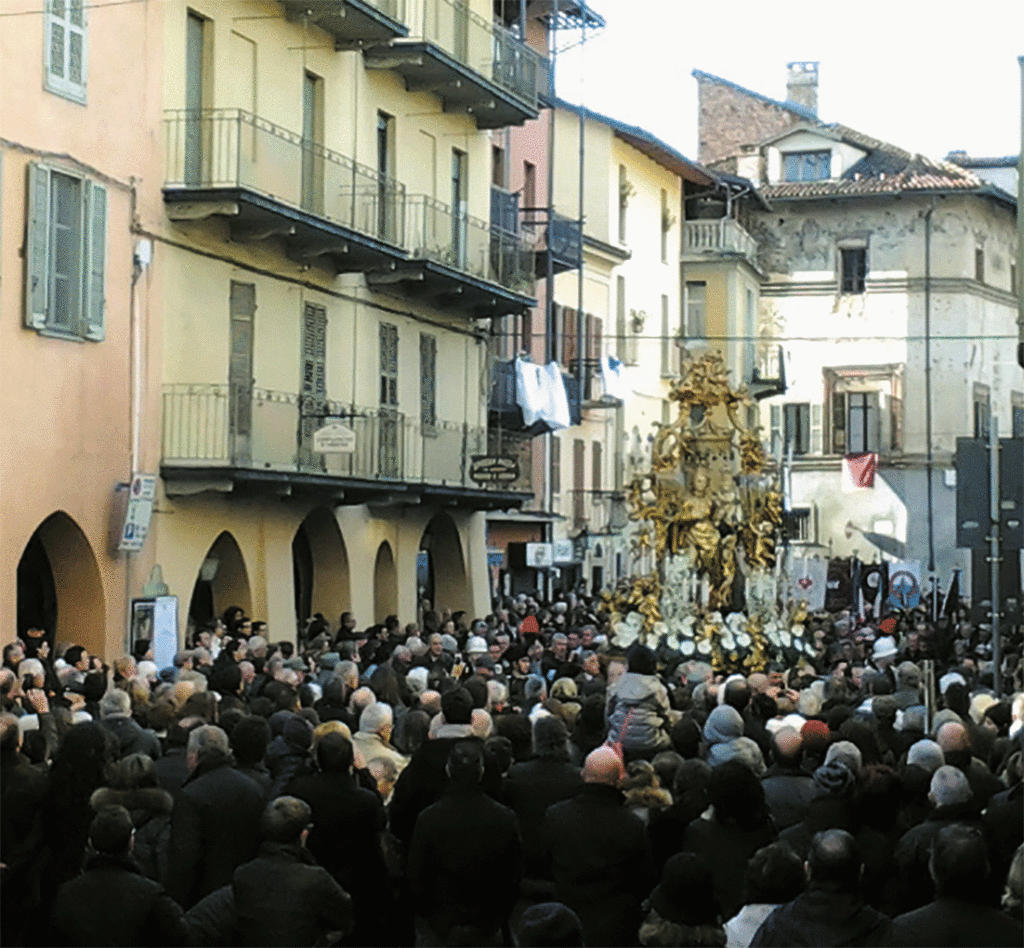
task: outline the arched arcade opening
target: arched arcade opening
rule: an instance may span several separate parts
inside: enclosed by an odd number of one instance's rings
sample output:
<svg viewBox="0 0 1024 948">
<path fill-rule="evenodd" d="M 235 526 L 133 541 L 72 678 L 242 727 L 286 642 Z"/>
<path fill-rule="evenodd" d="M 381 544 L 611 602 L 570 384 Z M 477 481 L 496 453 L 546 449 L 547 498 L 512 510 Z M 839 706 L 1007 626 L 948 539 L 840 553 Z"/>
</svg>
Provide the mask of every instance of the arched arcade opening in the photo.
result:
<svg viewBox="0 0 1024 948">
<path fill-rule="evenodd" d="M 237 542 L 230 532 L 223 531 L 211 546 L 199 568 L 189 606 L 189 624 L 194 628 L 200 628 L 211 623 L 229 606 L 238 606 L 251 616 L 252 603 L 251 590 L 245 561 Z"/>
<path fill-rule="evenodd" d="M 26 545 L 17 568 L 17 631 L 22 637 L 30 626 L 44 629 L 52 648 L 56 643 L 82 644 L 91 652 L 104 654 L 106 626 L 105 599 L 98 564 L 90 542 L 78 524 L 66 512 L 58 511 L 46 518 L 33 533 Z"/>
<path fill-rule="evenodd" d="M 296 621 L 299 629 L 309 617 L 318 612 L 333 620 L 344 611 L 351 610 L 351 580 L 346 546 L 337 521 L 331 511 L 326 508 L 316 508 L 308 514 L 296 532 L 292 542 L 292 555 Z"/>
<path fill-rule="evenodd" d="M 426 562 L 420 574 L 419 586 L 423 587 L 422 595 L 431 602 L 434 609 L 449 608 L 453 611 L 472 609 L 472 598 L 468 582 L 461 539 L 454 521 L 448 513 L 439 513 L 432 518 L 425 529 L 420 542 L 419 559 Z"/>
<path fill-rule="evenodd" d="M 387 616 L 398 612 L 398 602 L 397 573 L 393 554 L 389 543 L 385 541 L 380 544 L 377 552 L 374 569 L 374 622 L 383 622 Z"/>
</svg>

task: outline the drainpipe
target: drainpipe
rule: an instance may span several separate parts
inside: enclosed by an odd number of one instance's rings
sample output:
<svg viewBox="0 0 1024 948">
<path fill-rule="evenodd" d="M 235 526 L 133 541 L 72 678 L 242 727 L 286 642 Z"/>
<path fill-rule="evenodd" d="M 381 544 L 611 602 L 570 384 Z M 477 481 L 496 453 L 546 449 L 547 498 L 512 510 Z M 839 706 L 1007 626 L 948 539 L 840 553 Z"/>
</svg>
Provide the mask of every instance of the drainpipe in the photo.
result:
<svg viewBox="0 0 1024 948">
<path fill-rule="evenodd" d="M 1017 285 L 1013 290 L 1017 293 L 1018 313 L 1018 339 L 1017 362 L 1024 369 L 1024 56 L 1019 56 L 1018 60 L 1021 70 L 1021 153 L 1018 165 L 1017 237 Z"/>
<path fill-rule="evenodd" d="M 931 318 L 930 307 L 931 301 L 930 282 L 931 236 L 931 221 L 934 208 L 934 203 L 925 211 L 925 260 L 924 303 L 925 353 L 925 386 L 926 404 L 925 409 L 927 465 L 928 546 L 929 552 L 928 570 L 931 575 L 931 582 L 933 593 L 935 588 L 935 555 L 934 532 L 932 410 L 931 363 Z"/>
<path fill-rule="evenodd" d="M 554 174 L 556 115 L 557 108 L 553 103 L 550 107 L 547 158 L 547 203 L 548 245 L 545 288 L 544 364 L 549 364 L 553 357 L 554 335 L 554 274 L 550 243 L 551 226 L 554 210 Z M 560 0 L 551 0 L 550 57 L 550 88 L 553 93 L 555 89 L 557 50 L 557 26 Z M 544 503 L 543 508 L 546 513 L 553 513 L 553 495 L 551 478 L 552 441 L 554 434 L 548 433 L 545 437 Z M 546 526 L 546 540 L 551 543 L 554 539 L 554 522 L 549 519 Z M 548 573 L 545 582 L 545 592 L 551 593 L 551 578 Z"/>
</svg>

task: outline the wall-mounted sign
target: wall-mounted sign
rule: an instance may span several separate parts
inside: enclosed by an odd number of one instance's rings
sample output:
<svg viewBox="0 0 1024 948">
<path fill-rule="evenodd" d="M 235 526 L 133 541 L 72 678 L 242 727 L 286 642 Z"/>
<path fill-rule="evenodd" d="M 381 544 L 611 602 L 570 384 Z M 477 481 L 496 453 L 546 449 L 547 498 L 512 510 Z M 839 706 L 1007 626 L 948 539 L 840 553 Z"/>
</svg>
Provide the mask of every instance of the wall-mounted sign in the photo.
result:
<svg viewBox="0 0 1024 948">
<path fill-rule="evenodd" d="M 526 565 L 531 568 L 542 568 L 551 567 L 554 563 L 552 547 L 552 543 L 528 543 L 525 545 Z"/>
<path fill-rule="evenodd" d="M 313 451 L 319 453 L 353 453 L 356 448 L 356 434 L 353 429 L 339 423 L 331 423 L 315 431 L 313 438 Z"/>
<path fill-rule="evenodd" d="M 151 475 L 135 474 L 130 485 L 124 521 L 118 545 L 118 550 L 135 552 L 141 550 L 149 530 L 151 520 L 156 487 L 156 476 Z"/>
<path fill-rule="evenodd" d="M 574 562 L 576 558 L 575 555 L 574 544 L 572 540 L 557 540 L 552 542 L 552 548 L 553 562 L 556 564 L 565 564 Z"/>
<path fill-rule="evenodd" d="M 520 473 L 518 461 L 514 457 L 497 455 L 489 456 L 473 456 L 469 474 L 470 478 L 477 484 L 506 484 L 511 483 L 518 479 Z"/>
</svg>

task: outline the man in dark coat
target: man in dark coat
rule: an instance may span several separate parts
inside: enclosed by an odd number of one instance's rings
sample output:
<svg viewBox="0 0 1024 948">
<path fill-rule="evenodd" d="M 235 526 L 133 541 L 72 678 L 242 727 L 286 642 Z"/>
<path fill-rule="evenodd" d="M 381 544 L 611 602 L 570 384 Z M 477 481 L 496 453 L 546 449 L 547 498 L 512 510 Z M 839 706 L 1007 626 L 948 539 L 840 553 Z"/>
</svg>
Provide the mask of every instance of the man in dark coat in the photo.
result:
<svg viewBox="0 0 1024 948">
<path fill-rule="evenodd" d="M 786 726 L 781 728 L 772 736 L 771 743 L 772 764 L 761 781 L 767 805 L 777 829 L 781 831 L 802 821 L 812 800 L 822 792 L 810 774 L 802 767 L 803 743 L 800 733 L 794 728 Z"/>
<path fill-rule="evenodd" d="M 256 783 L 233 769 L 227 734 L 217 726 L 205 725 L 193 730 L 189 736 L 187 758 L 190 775 L 176 797 L 172 815 L 167 880 L 168 892 L 186 909 L 214 890 L 229 883 L 236 868 L 255 857 L 259 844 L 258 828 L 263 808 L 263 796 Z"/>
<path fill-rule="evenodd" d="M 765 919 L 750 943 L 751 947 L 772 946 L 791 948 L 798 946 L 872 946 L 888 944 L 885 939 L 889 924 L 888 917 L 863 903 L 857 893 L 863 863 L 853 836 L 843 830 L 833 829 L 814 835 L 809 852 L 807 867 L 809 883 L 807 890 L 792 901 L 777 908 Z"/>
<path fill-rule="evenodd" d="M 390 806 L 390 824 L 392 833 L 404 844 L 409 844 L 417 817 L 421 812 L 440 798 L 447 783 L 446 768 L 448 756 L 455 743 L 471 735 L 470 723 L 474 700 L 465 688 L 459 687 L 445 693 L 440 701 L 445 722 L 435 736 L 423 743 L 403 770 L 395 786 Z"/>
<path fill-rule="evenodd" d="M 312 828 L 307 844 L 307 849 L 353 899 L 355 922 L 351 943 L 363 945 L 395 943 L 389 936 L 390 897 L 389 878 L 382 853 L 380 836 L 386 827 L 387 819 L 382 800 L 372 792 L 358 785 L 353 774 L 353 744 L 341 734 L 331 732 L 321 739 L 316 748 L 317 772 L 298 777 L 285 788 L 285 792 L 306 802 L 312 809 Z"/>
<path fill-rule="evenodd" d="M 945 765 L 938 768 L 932 776 L 928 798 L 932 809 L 926 819 L 903 834 L 895 848 L 893 856 L 895 874 L 892 907 L 894 911 L 908 912 L 923 906 L 932 900 L 933 890 L 928 868 L 932 845 L 939 831 L 945 826 L 960 822 L 980 830 L 981 826 L 978 803 L 974 798 L 967 777 L 956 767 Z"/>
<path fill-rule="evenodd" d="M 451 747 L 446 766 L 450 784 L 441 799 L 424 810 L 417 819 L 409 852 L 407 878 L 416 903 L 417 926 L 425 944 L 462 945 L 499 945 L 508 943 L 507 920 L 518 896 L 522 867 L 522 847 L 516 815 L 483 793 L 484 755 L 479 740 L 462 740 Z"/>
<path fill-rule="evenodd" d="M 935 899 L 927 905 L 914 911 L 898 916 L 893 920 L 886 943 L 892 946 L 926 946 L 943 945 L 976 946 L 1020 946 L 1024 941 L 1021 924 L 1003 913 L 985 904 L 988 898 L 986 883 L 990 869 L 984 840 L 980 832 L 960 823 L 942 827 L 935 836 L 929 867 L 935 886 Z"/>
<path fill-rule="evenodd" d="M 622 773 L 622 761 L 609 747 L 601 746 L 586 757 L 582 774 L 585 786 L 576 797 L 548 807 L 543 830 L 556 886 L 556 898 L 575 912 L 583 925 L 585 944 L 592 947 L 611 945 L 636 945 L 642 917 L 642 902 L 657 882 L 644 822 L 623 807 L 624 797 L 618 788 Z"/>
<path fill-rule="evenodd" d="M 517 815 L 523 839 L 525 876 L 531 879 L 543 879 L 549 870 L 546 858 L 546 849 L 542 830 L 546 811 L 549 806 L 576 796 L 584 787 L 579 767 L 569 761 L 569 734 L 561 719 L 552 715 L 538 718 L 533 727 L 534 759 L 512 765 L 502 785 L 502 799 Z"/>
<path fill-rule="evenodd" d="M 145 877 L 130 856 L 133 840 L 132 817 L 125 808 L 119 805 L 105 807 L 95 816 L 90 829 L 90 843 L 93 853 L 87 860 L 84 873 L 61 886 L 57 893 L 51 918 L 52 943 L 71 946 L 176 946 L 189 943 L 189 932 L 180 908 L 158 883 Z"/>
<path fill-rule="evenodd" d="M 323 943 L 328 936 L 347 935 L 353 927 L 352 899 L 305 848 L 313 812 L 307 803 L 294 797 L 282 796 L 271 802 L 261 816 L 260 825 L 263 842 L 255 859 L 241 866 L 234 872 L 232 886 L 240 943 L 244 946 L 306 946 Z"/>
</svg>

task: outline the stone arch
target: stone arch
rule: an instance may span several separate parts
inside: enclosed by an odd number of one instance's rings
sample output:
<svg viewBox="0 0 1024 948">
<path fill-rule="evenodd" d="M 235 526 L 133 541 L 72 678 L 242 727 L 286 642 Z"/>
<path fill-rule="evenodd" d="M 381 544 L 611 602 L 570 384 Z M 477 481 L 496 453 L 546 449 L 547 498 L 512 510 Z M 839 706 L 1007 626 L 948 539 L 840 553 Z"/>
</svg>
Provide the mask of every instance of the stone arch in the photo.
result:
<svg viewBox="0 0 1024 948">
<path fill-rule="evenodd" d="M 105 654 L 106 625 L 105 598 L 98 564 L 90 542 L 77 522 L 63 511 L 57 511 L 46 518 L 33 533 L 25 547 L 17 569 L 17 631 L 22 635 L 29 626 L 42 626 L 51 643 L 82 644 L 92 653 Z"/>
<path fill-rule="evenodd" d="M 397 572 L 391 546 L 385 541 L 380 544 L 377 552 L 374 569 L 374 622 L 383 622 L 387 616 L 398 612 L 398 599 Z"/>
<path fill-rule="evenodd" d="M 243 554 L 233 535 L 225 530 L 214 541 L 199 568 L 189 608 L 189 617 L 196 626 L 210 622 L 230 606 L 237 605 L 251 616 L 252 598 L 248 573 Z"/>
<path fill-rule="evenodd" d="M 337 521 L 330 509 L 319 507 L 310 511 L 297 530 L 292 542 L 292 555 L 294 582 L 296 619 L 299 624 L 318 611 L 329 619 L 336 618 L 340 613 L 351 609 L 351 586 L 349 564 L 346 545 Z"/>
<path fill-rule="evenodd" d="M 420 542 L 420 550 L 427 553 L 427 587 L 426 594 L 435 609 L 449 608 L 453 611 L 472 610 L 472 598 L 466 572 L 462 543 L 455 522 L 449 514 L 442 512 L 435 515 L 426 526 Z"/>
</svg>

